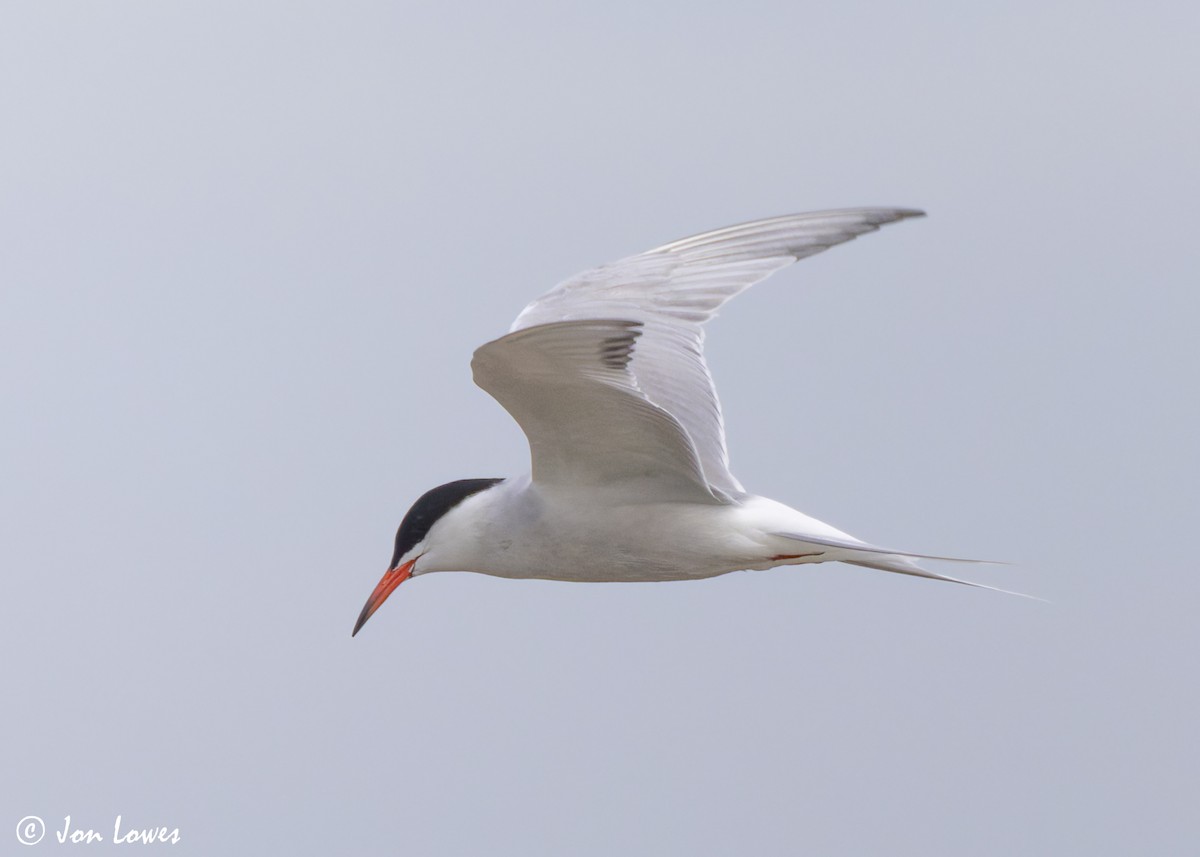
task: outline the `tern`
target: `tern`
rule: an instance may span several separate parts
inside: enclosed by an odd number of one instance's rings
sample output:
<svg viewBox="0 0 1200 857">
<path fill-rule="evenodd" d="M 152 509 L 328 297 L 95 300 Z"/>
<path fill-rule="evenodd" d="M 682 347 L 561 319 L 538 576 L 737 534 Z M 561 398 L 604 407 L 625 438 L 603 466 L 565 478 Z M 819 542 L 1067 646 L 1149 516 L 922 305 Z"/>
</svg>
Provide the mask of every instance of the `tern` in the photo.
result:
<svg viewBox="0 0 1200 857">
<path fill-rule="evenodd" d="M 529 440 L 531 472 L 516 478 L 463 479 L 433 488 L 417 500 L 400 523 L 391 562 L 354 625 L 353 637 L 399 585 L 411 577 L 439 571 L 472 571 L 505 578 L 577 581 L 664 581 L 707 578 L 731 572 L 834 561 L 937 580 L 994 588 L 930 572 L 917 559 L 975 562 L 888 549 L 870 544 L 774 500 L 747 493 L 730 469 L 721 409 L 703 353 L 704 325 L 728 299 L 794 262 L 894 222 L 924 215 L 913 208 L 863 208 L 805 213 L 756 221 L 699 234 L 574 275 L 525 307 L 505 335 L 476 349 L 472 360 L 473 380 L 511 414 Z"/>
</svg>

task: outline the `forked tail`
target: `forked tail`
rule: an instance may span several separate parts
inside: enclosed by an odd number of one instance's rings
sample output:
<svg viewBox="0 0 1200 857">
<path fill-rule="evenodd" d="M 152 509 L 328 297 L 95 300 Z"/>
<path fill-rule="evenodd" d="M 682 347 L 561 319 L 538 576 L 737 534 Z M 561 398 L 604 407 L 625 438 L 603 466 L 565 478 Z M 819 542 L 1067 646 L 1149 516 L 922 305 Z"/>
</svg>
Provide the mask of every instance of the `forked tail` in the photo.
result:
<svg viewBox="0 0 1200 857">
<path fill-rule="evenodd" d="M 920 554 L 889 549 L 854 540 L 794 533 L 775 532 L 771 535 L 811 545 L 835 548 L 837 555 L 829 558 L 862 567 L 970 586 L 1040 601 L 1045 600 L 1030 595 L 936 573 L 925 569 L 917 563 L 917 559 L 983 564 L 1002 564 L 994 561 Z"/>
</svg>

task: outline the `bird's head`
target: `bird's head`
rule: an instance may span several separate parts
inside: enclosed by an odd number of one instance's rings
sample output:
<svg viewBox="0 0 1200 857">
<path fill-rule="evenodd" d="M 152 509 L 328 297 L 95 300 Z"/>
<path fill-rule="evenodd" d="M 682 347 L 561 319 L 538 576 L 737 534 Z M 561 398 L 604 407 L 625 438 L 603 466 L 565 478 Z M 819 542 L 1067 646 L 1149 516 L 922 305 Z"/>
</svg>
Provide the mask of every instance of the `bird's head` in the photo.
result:
<svg viewBox="0 0 1200 857">
<path fill-rule="evenodd" d="M 433 532 L 435 525 L 466 498 L 493 486 L 503 480 L 491 478 L 487 479 L 465 479 L 444 484 L 425 493 L 415 502 L 404 517 L 397 532 L 394 552 L 386 572 L 367 601 L 355 625 L 352 636 L 356 635 L 366 622 L 398 586 L 410 577 L 420 573 L 418 562 L 430 549 L 435 536 Z"/>
</svg>

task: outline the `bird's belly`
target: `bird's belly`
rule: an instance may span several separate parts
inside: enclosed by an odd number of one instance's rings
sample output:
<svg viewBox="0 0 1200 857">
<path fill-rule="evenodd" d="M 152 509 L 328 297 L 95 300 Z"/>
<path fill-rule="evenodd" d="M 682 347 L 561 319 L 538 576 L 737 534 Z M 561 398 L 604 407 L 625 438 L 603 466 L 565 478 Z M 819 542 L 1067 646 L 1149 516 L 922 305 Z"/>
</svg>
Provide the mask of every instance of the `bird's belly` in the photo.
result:
<svg viewBox="0 0 1200 857">
<path fill-rule="evenodd" d="M 762 547 L 715 520 L 723 507 L 684 507 L 672 504 L 610 509 L 553 509 L 525 519 L 520 526 L 500 528 L 488 534 L 480 548 L 488 560 L 475 570 L 502 577 L 586 581 L 661 581 L 705 578 L 761 564 Z"/>
</svg>

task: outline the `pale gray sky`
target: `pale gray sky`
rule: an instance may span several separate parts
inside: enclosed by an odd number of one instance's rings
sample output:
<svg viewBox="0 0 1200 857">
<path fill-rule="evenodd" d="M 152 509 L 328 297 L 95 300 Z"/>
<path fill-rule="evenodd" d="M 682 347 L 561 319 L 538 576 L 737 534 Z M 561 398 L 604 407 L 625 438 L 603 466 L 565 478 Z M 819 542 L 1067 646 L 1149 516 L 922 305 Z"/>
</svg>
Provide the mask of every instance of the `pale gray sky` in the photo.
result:
<svg viewBox="0 0 1200 857">
<path fill-rule="evenodd" d="M 5 705 L 0 853 L 9 853 L 18 819 L 39 814 L 52 830 L 33 853 L 55 852 L 64 815 L 111 838 L 112 823 L 180 828 L 179 854 L 824 855 L 1182 854 L 1197 848 L 1197 572 L 1189 543 L 1200 506 L 1196 243 L 1200 189 L 1196 3 L 602 3 L 42 3 L 7 3 L 0 13 L 0 390 L 0 517 L 6 574 L 0 616 Z M 831 564 L 677 584 L 581 585 L 434 574 L 401 588 L 354 641 L 348 632 L 390 555 L 394 527 L 420 492 L 452 478 L 517 474 L 527 467 L 525 441 L 504 412 L 469 380 L 470 351 L 502 333 L 525 302 L 576 270 L 707 228 L 780 213 L 857 205 L 914 205 L 930 213 L 792 267 L 733 303 L 710 329 L 709 354 L 726 409 L 735 471 L 746 485 L 875 542 L 914 550 L 1012 560 L 1015 566 L 967 570 L 980 580 L 1046 597 L 1050 605 Z"/>
</svg>

